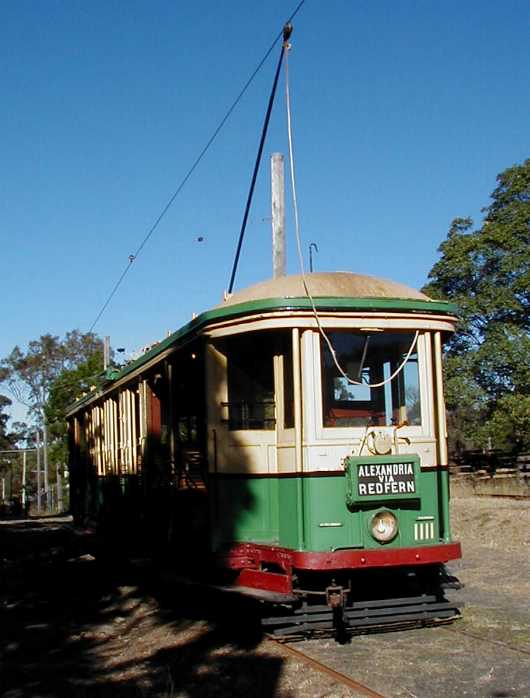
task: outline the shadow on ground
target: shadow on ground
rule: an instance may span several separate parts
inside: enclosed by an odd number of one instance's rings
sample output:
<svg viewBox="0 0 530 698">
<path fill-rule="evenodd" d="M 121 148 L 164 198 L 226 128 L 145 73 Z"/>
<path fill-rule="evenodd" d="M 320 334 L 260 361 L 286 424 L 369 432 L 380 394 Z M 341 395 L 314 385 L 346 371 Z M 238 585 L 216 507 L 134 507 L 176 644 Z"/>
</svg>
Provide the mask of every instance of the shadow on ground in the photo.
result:
<svg viewBox="0 0 530 698">
<path fill-rule="evenodd" d="M 119 569 L 103 565 L 79 550 L 72 556 L 65 555 L 63 544 L 68 535 L 67 527 L 59 524 L 13 524 L 0 526 L 1 588 L 0 626 L 0 694 L 2 698 L 112 696 L 190 696 L 279 696 L 278 684 L 283 662 L 281 657 L 260 648 L 261 636 L 254 608 L 220 595 L 204 594 L 201 590 L 164 583 L 151 567 L 132 564 Z"/>
</svg>

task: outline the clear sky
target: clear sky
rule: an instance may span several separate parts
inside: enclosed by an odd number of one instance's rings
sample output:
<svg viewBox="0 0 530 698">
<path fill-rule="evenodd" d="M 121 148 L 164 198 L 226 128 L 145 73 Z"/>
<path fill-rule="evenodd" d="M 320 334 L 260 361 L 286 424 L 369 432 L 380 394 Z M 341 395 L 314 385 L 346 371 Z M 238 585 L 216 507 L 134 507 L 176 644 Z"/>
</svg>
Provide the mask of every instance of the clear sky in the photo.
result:
<svg viewBox="0 0 530 698">
<path fill-rule="evenodd" d="M 296 0 L 242 0 L 181 2 L 122 0 L 17 0 L 0 6 L 0 59 L 2 107 L 0 111 L 0 305 L 2 321 L 0 357 L 47 332 L 61 336 L 70 329 L 88 330 L 121 272 L 296 4 Z M 478 222 L 500 171 L 529 157 L 529 54 L 530 4 L 528 0 L 402 1 L 307 0 L 295 20 L 289 61 L 299 205 L 304 246 L 317 242 L 316 270 L 348 270 L 391 278 L 417 288 L 424 284 L 453 217 L 471 215 Z M 228 282 L 265 109 L 279 50 L 277 46 L 208 153 L 136 261 L 95 330 L 130 353 L 178 328 L 192 316 L 220 302 Z M 287 153 L 285 103 L 281 81 L 236 282 L 239 288 L 271 276 L 269 157 L 275 151 Z M 287 223 L 289 273 L 298 272 L 290 202 Z"/>
</svg>

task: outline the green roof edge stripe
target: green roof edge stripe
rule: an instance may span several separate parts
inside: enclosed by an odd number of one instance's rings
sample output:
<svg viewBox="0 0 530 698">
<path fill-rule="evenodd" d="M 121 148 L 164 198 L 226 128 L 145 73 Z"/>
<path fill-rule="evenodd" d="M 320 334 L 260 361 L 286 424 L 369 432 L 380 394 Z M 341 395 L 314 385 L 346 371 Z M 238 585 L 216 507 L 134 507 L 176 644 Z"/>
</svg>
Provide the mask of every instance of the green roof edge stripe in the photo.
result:
<svg viewBox="0 0 530 698">
<path fill-rule="evenodd" d="M 311 300 L 304 297 L 284 297 L 282 298 L 270 298 L 254 300 L 205 311 L 160 342 L 150 350 L 115 374 L 116 369 L 113 369 L 112 382 L 120 380 L 140 367 L 170 347 L 181 338 L 199 331 L 212 322 L 258 312 L 278 310 L 290 311 L 305 310 L 312 310 Z M 426 301 L 415 299 L 328 297 L 314 297 L 315 307 L 319 310 L 331 311 L 336 310 L 377 310 L 440 313 L 450 315 L 456 314 L 458 308 L 454 304 L 444 301 Z M 71 406 L 68 413 L 94 396 L 89 393 Z M 109 387 L 103 384 L 102 388 Z"/>
</svg>

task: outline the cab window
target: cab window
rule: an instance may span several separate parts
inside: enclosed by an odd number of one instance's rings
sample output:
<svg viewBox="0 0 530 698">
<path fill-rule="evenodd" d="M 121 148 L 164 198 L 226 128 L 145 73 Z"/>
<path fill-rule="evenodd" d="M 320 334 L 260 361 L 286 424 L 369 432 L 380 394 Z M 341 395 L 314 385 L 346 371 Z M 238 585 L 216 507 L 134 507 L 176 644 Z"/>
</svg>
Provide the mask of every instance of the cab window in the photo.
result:
<svg viewBox="0 0 530 698">
<path fill-rule="evenodd" d="M 351 382 L 341 374 L 334 362 L 327 343 L 321 337 L 323 427 L 389 426 L 407 423 L 412 426 L 421 424 L 420 390 L 417 353 L 412 354 L 399 374 L 391 381 L 380 387 L 371 386 L 388 380 L 403 362 L 414 340 L 414 333 L 364 333 L 349 331 L 337 331 L 326 333 L 336 353 L 337 360 L 342 369 L 355 383 Z"/>
</svg>

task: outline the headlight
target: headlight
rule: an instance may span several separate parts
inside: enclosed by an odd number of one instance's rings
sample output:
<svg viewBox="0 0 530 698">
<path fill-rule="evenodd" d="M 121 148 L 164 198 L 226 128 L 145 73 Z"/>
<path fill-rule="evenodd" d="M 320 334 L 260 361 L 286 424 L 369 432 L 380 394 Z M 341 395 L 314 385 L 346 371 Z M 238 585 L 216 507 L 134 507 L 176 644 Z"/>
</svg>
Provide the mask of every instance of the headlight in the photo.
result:
<svg viewBox="0 0 530 698">
<path fill-rule="evenodd" d="M 375 539 L 381 542 L 387 542 L 392 540 L 397 535 L 398 529 L 398 521 L 395 515 L 392 512 L 384 510 L 379 512 L 374 515 L 371 521 L 371 533 Z"/>
</svg>

